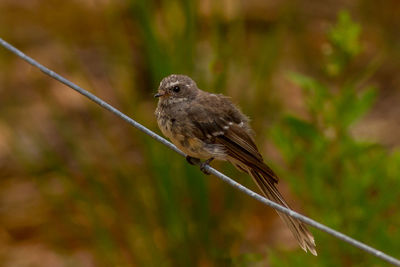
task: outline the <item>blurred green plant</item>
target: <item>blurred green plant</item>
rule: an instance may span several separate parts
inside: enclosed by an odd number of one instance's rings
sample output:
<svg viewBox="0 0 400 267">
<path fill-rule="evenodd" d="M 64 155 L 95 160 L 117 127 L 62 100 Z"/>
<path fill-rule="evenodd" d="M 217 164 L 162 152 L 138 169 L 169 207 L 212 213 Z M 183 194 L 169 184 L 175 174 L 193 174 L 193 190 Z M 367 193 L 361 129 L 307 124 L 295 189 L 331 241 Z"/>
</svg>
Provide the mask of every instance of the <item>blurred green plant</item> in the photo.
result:
<svg viewBox="0 0 400 267">
<path fill-rule="evenodd" d="M 376 91 L 373 87 L 357 88 L 357 81 L 345 82 L 341 88 L 333 85 L 326 85 L 316 79 L 297 73 L 289 73 L 289 79 L 302 89 L 307 114 L 303 117 L 295 115 L 287 115 L 271 129 L 271 136 L 284 157 L 287 166 L 286 171 L 282 171 L 294 192 L 303 200 L 308 215 L 323 223 L 395 256 L 400 245 L 400 232 L 397 228 L 400 223 L 400 214 L 395 210 L 400 200 L 396 188 L 400 188 L 400 152 L 389 153 L 382 145 L 357 140 L 351 133 L 351 126 L 369 110 L 375 99 Z M 314 231 L 319 257 L 313 257 L 300 252 L 272 252 L 270 260 L 271 266 L 383 266 L 383 262 L 364 252 L 319 231 Z M 328 69 L 334 68 L 334 74 L 343 80 L 347 77 L 346 68 L 360 51 L 361 44 L 359 40 L 360 26 L 353 22 L 347 12 L 340 12 L 337 23 L 328 34 L 328 39 L 333 50 L 327 65 Z"/>
<path fill-rule="evenodd" d="M 336 25 L 329 31 L 328 36 L 329 44 L 325 47 L 325 51 L 328 55 L 328 61 L 326 65 L 326 69 L 328 74 L 332 76 L 340 75 L 352 59 L 356 56 L 362 51 L 362 47 L 359 41 L 361 30 L 361 26 L 353 21 L 352 20 L 349 13 L 346 11 L 341 11 L 338 16 L 338 20 Z"/>
</svg>

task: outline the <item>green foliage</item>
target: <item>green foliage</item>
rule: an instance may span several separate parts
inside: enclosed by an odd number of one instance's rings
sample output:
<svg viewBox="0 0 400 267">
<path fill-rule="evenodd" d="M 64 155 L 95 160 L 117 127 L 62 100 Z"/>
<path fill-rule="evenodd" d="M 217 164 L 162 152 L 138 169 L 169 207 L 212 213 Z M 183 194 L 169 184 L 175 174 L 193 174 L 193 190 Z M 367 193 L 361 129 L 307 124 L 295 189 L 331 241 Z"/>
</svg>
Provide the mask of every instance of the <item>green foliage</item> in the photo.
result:
<svg viewBox="0 0 400 267">
<path fill-rule="evenodd" d="M 400 178 L 399 152 L 390 153 L 380 145 L 356 140 L 351 133 L 351 126 L 369 110 L 375 98 L 376 91 L 373 87 L 356 88 L 357 81 L 345 82 L 342 88 L 326 85 L 316 79 L 296 73 L 290 73 L 289 77 L 294 84 L 302 88 L 307 114 L 303 117 L 288 115 L 272 128 L 271 135 L 275 143 L 280 149 L 288 167 L 284 175 L 290 182 L 292 189 L 304 202 L 308 215 L 317 220 L 392 255 L 396 255 L 396 248 L 400 247 L 400 232 L 395 230 L 400 221 L 400 214 L 395 211 L 400 196 L 395 188 L 400 188 Z M 381 261 L 324 233 L 314 230 L 319 256 L 315 258 L 300 252 L 274 253 L 271 259 L 271 266 L 384 266 Z M 360 50 L 361 45 L 357 39 L 361 28 L 352 22 L 347 12 L 341 12 L 337 24 L 327 36 L 334 48 L 332 61 L 328 63 L 338 66 L 338 70 L 345 68 Z M 346 79 L 345 73 L 341 73 L 341 78 Z"/>
<path fill-rule="evenodd" d="M 328 35 L 328 39 L 330 43 L 328 47 L 329 61 L 326 67 L 328 74 L 335 76 L 339 75 L 349 63 L 351 59 L 360 53 L 362 49 L 359 39 L 361 31 L 361 27 L 357 23 L 353 22 L 348 12 L 346 11 L 341 11 L 338 16 L 338 20 L 336 25 L 331 29 Z"/>
</svg>

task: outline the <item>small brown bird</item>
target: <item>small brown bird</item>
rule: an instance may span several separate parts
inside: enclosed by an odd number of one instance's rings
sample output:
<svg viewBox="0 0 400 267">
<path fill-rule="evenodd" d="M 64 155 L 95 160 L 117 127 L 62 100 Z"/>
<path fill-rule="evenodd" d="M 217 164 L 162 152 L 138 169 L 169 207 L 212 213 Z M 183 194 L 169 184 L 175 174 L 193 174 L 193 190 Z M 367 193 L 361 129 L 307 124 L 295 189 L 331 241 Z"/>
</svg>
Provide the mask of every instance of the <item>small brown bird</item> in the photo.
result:
<svg viewBox="0 0 400 267">
<path fill-rule="evenodd" d="M 214 159 L 228 161 L 241 171 L 249 174 L 267 198 L 285 207 L 290 208 L 276 188 L 278 177 L 265 163 L 254 142 L 252 130 L 249 125 L 249 119 L 226 97 L 220 94 L 213 94 L 200 90 L 190 77 L 183 75 L 170 75 L 162 80 L 156 95 L 159 99 L 158 105 L 155 113 L 159 127 L 163 133 L 180 149 L 187 154 L 187 161 L 193 164 L 194 160 L 206 159 L 201 168 L 205 173 L 204 166 Z M 302 222 L 285 214 L 277 212 L 290 229 L 303 250 L 310 251 L 313 255 L 317 255 L 315 244 L 313 236 Z"/>
</svg>

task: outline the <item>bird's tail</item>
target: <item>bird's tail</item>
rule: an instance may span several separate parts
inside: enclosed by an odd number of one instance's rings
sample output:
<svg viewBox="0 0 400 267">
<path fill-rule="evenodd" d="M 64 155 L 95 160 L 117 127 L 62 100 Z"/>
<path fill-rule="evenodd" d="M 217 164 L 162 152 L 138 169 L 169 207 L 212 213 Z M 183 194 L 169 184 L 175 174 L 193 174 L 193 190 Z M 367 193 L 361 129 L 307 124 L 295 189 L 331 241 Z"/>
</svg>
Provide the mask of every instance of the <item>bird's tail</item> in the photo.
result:
<svg viewBox="0 0 400 267">
<path fill-rule="evenodd" d="M 305 225 L 305 224 L 298 220 L 281 212 L 277 211 L 279 215 L 289 228 L 298 242 L 301 248 L 305 251 L 310 251 L 313 255 L 317 255 L 316 247 L 313 235 L 309 231 Z M 277 189 L 273 181 L 265 174 L 257 170 L 247 168 L 247 172 L 249 173 L 265 196 L 269 199 L 289 209 L 291 209 Z"/>
</svg>

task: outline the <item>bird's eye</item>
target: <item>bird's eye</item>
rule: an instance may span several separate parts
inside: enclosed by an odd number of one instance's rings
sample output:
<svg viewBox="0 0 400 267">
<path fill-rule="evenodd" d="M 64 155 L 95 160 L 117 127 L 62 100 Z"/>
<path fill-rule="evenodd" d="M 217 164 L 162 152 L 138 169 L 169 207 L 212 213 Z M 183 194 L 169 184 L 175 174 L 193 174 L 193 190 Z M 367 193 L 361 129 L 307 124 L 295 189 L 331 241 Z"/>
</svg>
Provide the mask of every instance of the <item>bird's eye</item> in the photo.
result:
<svg viewBox="0 0 400 267">
<path fill-rule="evenodd" d="M 180 87 L 179 86 L 175 86 L 171 89 L 175 92 L 178 93 L 180 91 Z"/>
</svg>

